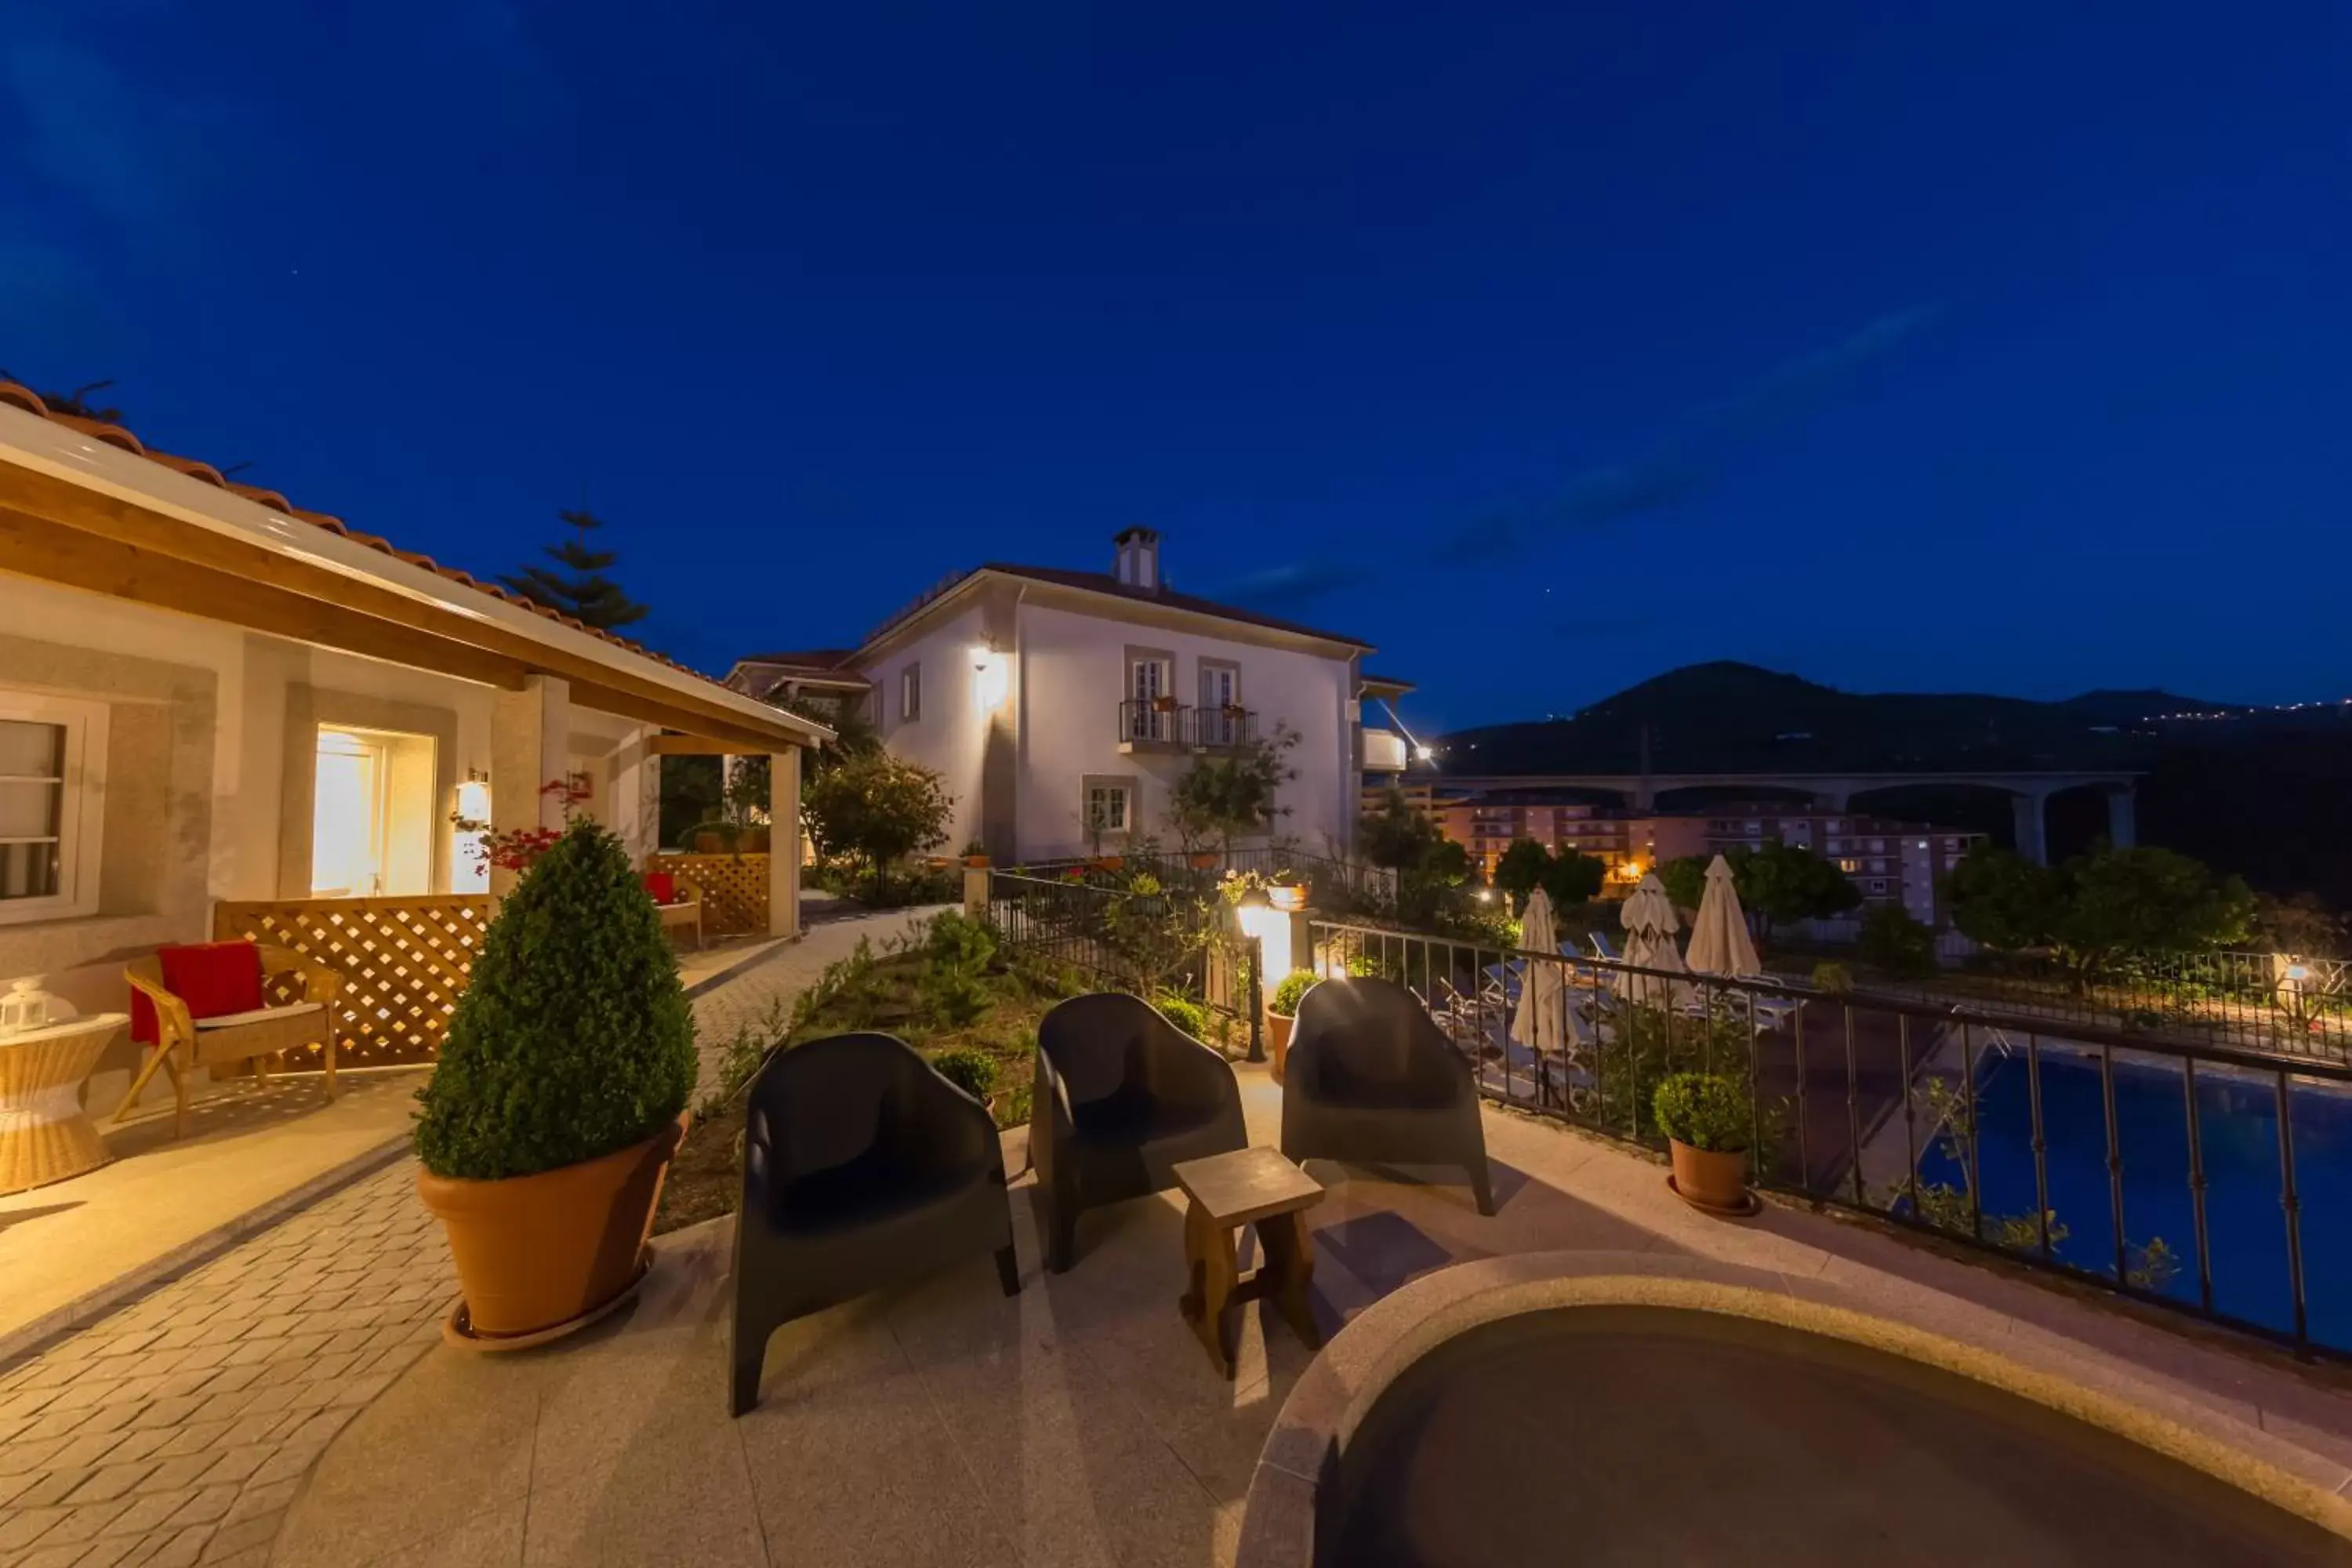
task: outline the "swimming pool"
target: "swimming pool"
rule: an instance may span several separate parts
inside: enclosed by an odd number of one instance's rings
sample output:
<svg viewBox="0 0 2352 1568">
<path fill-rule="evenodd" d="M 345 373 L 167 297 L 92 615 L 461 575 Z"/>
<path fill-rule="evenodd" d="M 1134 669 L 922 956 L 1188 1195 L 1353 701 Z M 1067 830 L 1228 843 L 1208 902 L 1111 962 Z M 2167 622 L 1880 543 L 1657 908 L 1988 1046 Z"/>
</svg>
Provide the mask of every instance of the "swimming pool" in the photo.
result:
<svg viewBox="0 0 2352 1568">
<path fill-rule="evenodd" d="M 2294 1328 L 2284 1213 L 2282 1208 L 2275 1091 L 2272 1080 L 2200 1069 L 2197 1098 L 2215 1310 L 2285 1332 Z M 2182 1078 L 2177 1068 L 2119 1060 L 2115 1067 L 2116 1110 L 2122 1164 L 2125 1240 L 2136 1249 L 2160 1237 L 2180 1263 L 2163 1293 L 2191 1304 L 2200 1299 Z M 2342 1217 L 2352 1209 L 2352 1096 L 2301 1084 L 2290 1093 L 2305 1295 L 2312 1338 L 2352 1347 L 2352 1256 Z M 2113 1276 L 2116 1241 L 2098 1062 L 2044 1049 L 2040 1065 L 2051 1207 L 2069 1233 L 2055 1252 L 2066 1263 Z M 2032 1215 L 2036 1206 L 2029 1059 L 2021 1052 L 1995 1060 L 1980 1074 L 1979 1158 L 1985 1215 Z M 1964 1185 L 1953 1163 L 1937 1150 L 1922 1156 L 1921 1178 Z"/>
</svg>

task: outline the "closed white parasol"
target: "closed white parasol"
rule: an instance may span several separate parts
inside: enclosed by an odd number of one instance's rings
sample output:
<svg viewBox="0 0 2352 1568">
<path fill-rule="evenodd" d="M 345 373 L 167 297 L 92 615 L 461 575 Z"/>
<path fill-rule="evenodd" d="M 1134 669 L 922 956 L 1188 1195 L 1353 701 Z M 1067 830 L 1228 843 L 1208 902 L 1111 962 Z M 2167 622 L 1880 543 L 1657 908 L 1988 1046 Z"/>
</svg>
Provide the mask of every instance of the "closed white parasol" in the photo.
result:
<svg viewBox="0 0 2352 1568">
<path fill-rule="evenodd" d="M 1679 923 L 1661 880 L 1653 873 L 1644 876 L 1634 893 L 1627 900 L 1620 917 L 1628 935 L 1622 961 L 1632 967 L 1681 973 L 1686 968 L 1673 937 Z M 1671 983 L 1652 976 L 1622 974 L 1616 977 L 1620 994 L 1636 1001 L 1665 1000 Z"/>
<path fill-rule="evenodd" d="M 1563 964 L 1540 959 L 1522 958 L 1525 971 L 1509 1027 L 1510 1040 L 1540 1055 L 1564 1055 L 1569 1044 Z M 1531 892 L 1522 921 L 1521 948 L 1549 955 L 1556 951 L 1555 921 L 1547 893 L 1539 887 Z"/>
<path fill-rule="evenodd" d="M 1762 974 L 1760 962 L 1736 891 L 1734 871 L 1723 856 L 1716 856 L 1707 868 L 1703 899 L 1696 918 L 1685 961 L 1693 972 L 1733 977 L 1751 977 Z"/>
</svg>

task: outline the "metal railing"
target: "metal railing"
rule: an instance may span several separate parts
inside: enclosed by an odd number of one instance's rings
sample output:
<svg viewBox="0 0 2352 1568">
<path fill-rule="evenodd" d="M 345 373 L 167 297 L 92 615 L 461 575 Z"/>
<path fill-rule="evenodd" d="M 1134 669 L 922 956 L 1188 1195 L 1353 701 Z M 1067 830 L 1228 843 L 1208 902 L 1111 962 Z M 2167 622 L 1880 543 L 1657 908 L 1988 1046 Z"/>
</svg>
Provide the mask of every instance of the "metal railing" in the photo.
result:
<svg viewBox="0 0 2352 1568">
<path fill-rule="evenodd" d="M 1242 708 L 1209 708 L 1129 699 L 1118 706 L 1118 738 L 1121 743 L 1163 744 L 1192 751 L 1231 750 L 1255 743 L 1258 737 L 1257 713 Z"/>
<path fill-rule="evenodd" d="M 1664 1144 L 1651 1103 L 1660 1079 L 1674 1071 L 1721 1072 L 1746 1085 L 1756 1181 L 1763 1187 L 1877 1217 L 2289 1344 L 2298 1352 L 2352 1355 L 2352 1241 L 2334 1224 L 2306 1233 L 2305 1198 L 2329 1205 L 2352 1191 L 2352 1066 L 2294 1062 L 2218 1045 L 2179 1042 L 1874 994 L 1832 994 L 1771 980 L 1730 980 L 1317 920 L 1309 924 L 1318 973 L 1378 973 L 1411 987 L 1469 1059 L 1486 1097 L 1654 1149 Z"/>
<path fill-rule="evenodd" d="M 1986 1009 L 2046 1022 L 2109 1029 L 2134 1037 L 2221 1045 L 2302 1059 L 2352 1064 L 2352 965 L 2339 960 L 2290 960 L 2272 954 L 2228 952 L 2121 960 L 2084 977 L 2046 954 L 1985 951 L 1916 982 L 1872 982 L 1874 991 Z"/>
<path fill-rule="evenodd" d="M 1091 984 L 1150 996 L 1162 990 L 1202 999 L 1206 1005 L 1231 1013 L 1231 1000 L 1216 984 L 1213 942 L 1228 917 L 1213 889 L 1178 883 L 1149 886 L 1112 885 L 1072 876 L 1039 876 L 992 870 L 985 914 L 1002 942 L 1036 962 L 1075 972 Z"/>
<path fill-rule="evenodd" d="M 1147 871 L 1171 885 L 1214 884 L 1229 873 L 1253 873 L 1268 879 L 1296 879 L 1310 888 L 1309 904 L 1333 902 L 1332 894 L 1343 891 L 1354 899 L 1392 905 L 1396 895 L 1396 871 L 1369 863 L 1272 845 L 1237 845 L 1229 849 L 1202 850 L 1190 854 L 1166 851 L 1107 853 L 1104 857 L 1069 857 L 1020 863 L 1013 871 L 1062 880 L 1089 881 L 1106 887 L 1124 886 L 1137 871 Z"/>
</svg>

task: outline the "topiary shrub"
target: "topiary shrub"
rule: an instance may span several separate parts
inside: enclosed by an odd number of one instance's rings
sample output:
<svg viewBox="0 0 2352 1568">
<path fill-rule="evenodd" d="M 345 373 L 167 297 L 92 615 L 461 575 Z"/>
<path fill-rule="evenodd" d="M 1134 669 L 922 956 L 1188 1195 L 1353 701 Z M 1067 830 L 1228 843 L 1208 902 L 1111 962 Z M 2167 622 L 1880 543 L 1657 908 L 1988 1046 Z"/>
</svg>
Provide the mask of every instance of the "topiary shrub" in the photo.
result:
<svg viewBox="0 0 2352 1568">
<path fill-rule="evenodd" d="M 1318 983 L 1319 977 L 1311 971 L 1302 969 L 1290 972 L 1276 985 L 1267 1004 L 1267 1011 L 1277 1016 L 1295 1016 L 1305 993 Z"/>
<path fill-rule="evenodd" d="M 1675 1073 L 1658 1083 L 1652 1107 L 1659 1129 L 1669 1138 L 1698 1150 L 1723 1152 L 1743 1152 L 1750 1147 L 1756 1115 L 1740 1084 L 1717 1073 Z"/>
<path fill-rule="evenodd" d="M 1208 1028 L 1207 1013 L 1202 1005 L 1172 993 L 1161 992 L 1152 998 L 1151 1005 L 1163 1017 L 1188 1035 L 1197 1039 L 1206 1039 Z"/>
<path fill-rule="evenodd" d="M 969 1047 L 958 1047 L 942 1052 L 932 1060 L 932 1065 L 940 1075 L 979 1101 L 985 1103 L 998 1076 L 998 1066 L 994 1059 L 983 1051 Z"/>
<path fill-rule="evenodd" d="M 695 1084 L 698 1068 L 692 1018 L 657 912 L 619 840 L 591 820 L 574 823 L 523 877 L 499 907 L 453 1016 L 433 1079 L 417 1095 L 416 1152 L 427 1170 L 443 1178 L 489 1180 L 526 1175 L 599 1158 L 644 1141 L 680 1114 Z"/>
</svg>

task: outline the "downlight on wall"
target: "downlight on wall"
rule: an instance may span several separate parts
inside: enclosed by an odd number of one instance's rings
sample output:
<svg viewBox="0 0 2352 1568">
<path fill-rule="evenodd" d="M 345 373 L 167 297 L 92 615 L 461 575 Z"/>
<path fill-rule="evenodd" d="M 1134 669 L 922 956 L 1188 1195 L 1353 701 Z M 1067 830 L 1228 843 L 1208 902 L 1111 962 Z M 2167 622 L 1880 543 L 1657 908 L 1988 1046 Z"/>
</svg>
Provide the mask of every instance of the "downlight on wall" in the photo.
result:
<svg viewBox="0 0 2352 1568">
<path fill-rule="evenodd" d="M 1003 703 L 1009 691 L 1009 662 L 1005 655 L 985 647 L 975 647 L 972 651 L 973 667 L 972 697 L 975 709 L 983 713 L 992 710 Z"/>
</svg>

